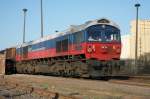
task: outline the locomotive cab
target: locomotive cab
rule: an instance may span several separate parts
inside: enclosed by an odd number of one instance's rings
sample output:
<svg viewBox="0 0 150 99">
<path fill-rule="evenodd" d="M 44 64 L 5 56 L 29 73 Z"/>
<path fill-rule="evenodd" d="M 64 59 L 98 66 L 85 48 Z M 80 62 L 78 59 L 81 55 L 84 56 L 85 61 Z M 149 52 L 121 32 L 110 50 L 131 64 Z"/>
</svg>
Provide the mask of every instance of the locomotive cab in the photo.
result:
<svg viewBox="0 0 150 99">
<path fill-rule="evenodd" d="M 116 27 L 111 25 L 103 24 L 96 24 L 98 25 L 93 25 L 87 28 L 86 31 L 86 39 L 87 43 L 86 48 L 87 49 L 86 56 L 89 59 L 95 59 L 104 61 L 111 60 L 118 60 L 120 59 L 121 47 L 121 43 L 120 30 Z"/>
</svg>

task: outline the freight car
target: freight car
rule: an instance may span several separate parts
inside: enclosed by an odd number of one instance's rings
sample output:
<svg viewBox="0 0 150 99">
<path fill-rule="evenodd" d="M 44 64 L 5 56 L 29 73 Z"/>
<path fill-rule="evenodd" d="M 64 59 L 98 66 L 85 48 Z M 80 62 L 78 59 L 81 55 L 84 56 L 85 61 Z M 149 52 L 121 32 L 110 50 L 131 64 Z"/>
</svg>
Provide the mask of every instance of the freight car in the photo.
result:
<svg viewBox="0 0 150 99">
<path fill-rule="evenodd" d="M 16 47 L 10 47 L 12 48 L 8 48 L 4 50 L 2 50 L 1 49 L 0 54 L 4 56 L 5 64 L 5 72 L 6 74 L 10 74 L 15 73 L 15 69 L 16 57 Z"/>
<path fill-rule="evenodd" d="M 120 59 L 121 47 L 121 42 L 120 31 L 119 27 L 116 23 L 105 18 L 95 20 L 89 21 L 84 24 L 80 25 L 73 25 L 68 29 L 65 31 L 46 36 L 37 40 L 25 43 L 20 45 L 16 47 L 16 61 L 15 66 L 17 73 L 22 73 L 41 74 L 45 74 L 61 76 L 82 77 L 95 77 L 112 75 L 113 71 L 116 71 L 120 68 L 109 64 Z"/>
</svg>

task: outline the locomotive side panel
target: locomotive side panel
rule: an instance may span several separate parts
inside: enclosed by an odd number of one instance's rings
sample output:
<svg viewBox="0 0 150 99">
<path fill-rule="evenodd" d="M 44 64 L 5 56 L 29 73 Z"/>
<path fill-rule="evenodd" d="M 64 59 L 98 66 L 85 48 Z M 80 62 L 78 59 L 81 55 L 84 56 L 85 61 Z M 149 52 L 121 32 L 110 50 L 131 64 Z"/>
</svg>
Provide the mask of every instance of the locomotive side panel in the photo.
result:
<svg viewBox="0 0 150 99">
<path fill-rule="evenodd" d="M 73 55 L 84 54 L 85 50 L 85 41 L 84 34 L 85 36 L 84 32 L 78 32 L 76 33 L 75 33 L 59 37 L 58 37 L 54 39 L 48 40 L 35 44 L 19 48 L 17 48 L 17 52 L 16 59 L 17 61 L 24 60 L 29 60 L 41 58 L 49 58 L 53 57 L 62 56 Z"/>
</svg>

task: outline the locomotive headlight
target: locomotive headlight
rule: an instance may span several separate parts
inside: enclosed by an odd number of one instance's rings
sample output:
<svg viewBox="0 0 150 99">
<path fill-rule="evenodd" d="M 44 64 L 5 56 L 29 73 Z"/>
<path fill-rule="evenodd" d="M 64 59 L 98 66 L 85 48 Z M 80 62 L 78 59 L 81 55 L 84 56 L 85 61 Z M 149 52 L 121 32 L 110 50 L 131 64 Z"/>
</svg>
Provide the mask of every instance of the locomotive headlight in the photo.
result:
<svg viewBox="0 0 150 99">
<path fill-rule="evenodd" d="M 114 51 L 116 48 L 114 45 L 113 47 Z"/>
<path fill-rule="evenodd" d="M 103 49 L 106 47 L 104 46 L 100 47 Z"/>
<path fill-rule="evenodd" d="M 96 50 L 95 45 L 93 45 L 92 48 L 95 53 Z"/>
<path fill-rule="evenodd" d="M 104 45 L 102 46 L 101 47 L 101 51 L 104 55 L 105 54 L 109 51 L 107 50 L 108 48 L 108 47 Z"/>
<path fill-rule="evenodd" d="M 109 47 L 105 46 L 100 47 L 103 49 L 107 49 Z"/>
</svg>

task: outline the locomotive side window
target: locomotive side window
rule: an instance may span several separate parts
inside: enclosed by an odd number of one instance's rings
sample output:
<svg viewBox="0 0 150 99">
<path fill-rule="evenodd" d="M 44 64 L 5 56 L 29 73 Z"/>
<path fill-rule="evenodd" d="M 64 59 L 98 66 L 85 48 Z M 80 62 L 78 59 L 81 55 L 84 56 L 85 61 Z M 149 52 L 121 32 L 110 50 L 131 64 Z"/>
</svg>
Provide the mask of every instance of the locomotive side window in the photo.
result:
<svg viewBox="0 0 150 99">
<path fill-rule="evenodd" d="M 68 51 L 68 39 L 64 39 L 66 40 L 62 40 L 62 52 Z"/>
<path fill-rule="evenodd" d="M 56 52 L 61 52 L 61 41 L 56 41 Z"/>
<path fill-rule="evenodd" d="M 28 46 L 24 47 L 23 48 L 23 58 L 27 58 L 28 52 Z"/>
<path fill-rule="evenodd" d="M 45 41 L 45 45 L 47 49 L 52 48 L 54 48 L 54 40 L 52 39 L 53 40 L 49 40 Z"/>
<path fill-rule="evenodd" d="M 32 51 L 32 46 L 30 44 L 28 47 L 28 52 Z"/>
<path fill-rule="evenodd" d="M 78 32 L 77 32 L 73 34 L 73 43 L 75 44 L 74 47 L 75 50 L 82 50 L 82 42 L 84 42 L 84 37 L 85 39 L 84 34 L 84 32 L 82 31 Z"/>
<path fill-rule="evenodd" d="M 74 42 L 75 44 L 79 44 L 83 42 L 84 40 L 84 33 L 81 31 L 73 34 L 74 36 Z"/>
<path fill-rule="evenodd" d="M 62 40 L 56 41 L 56 52 L 64 52 L 68 51 L 68 45 L 69 41 L 68 38 Z"/>
</svg>

